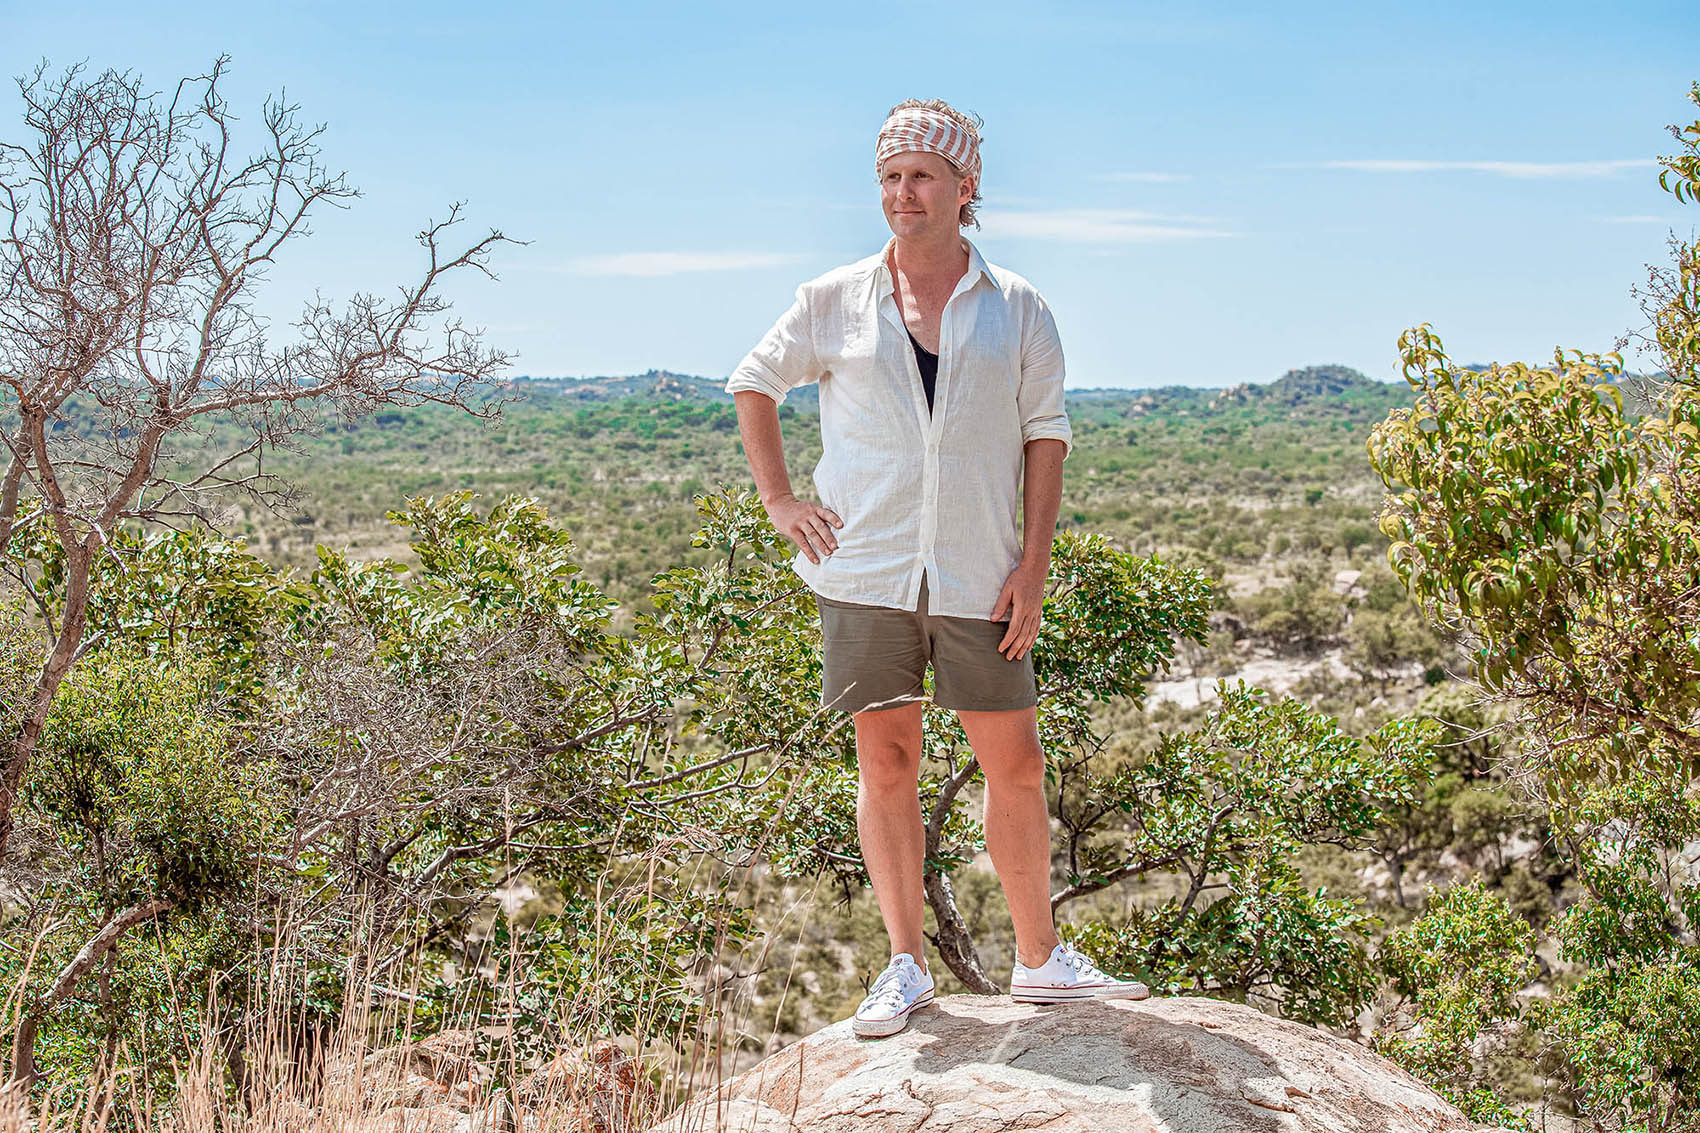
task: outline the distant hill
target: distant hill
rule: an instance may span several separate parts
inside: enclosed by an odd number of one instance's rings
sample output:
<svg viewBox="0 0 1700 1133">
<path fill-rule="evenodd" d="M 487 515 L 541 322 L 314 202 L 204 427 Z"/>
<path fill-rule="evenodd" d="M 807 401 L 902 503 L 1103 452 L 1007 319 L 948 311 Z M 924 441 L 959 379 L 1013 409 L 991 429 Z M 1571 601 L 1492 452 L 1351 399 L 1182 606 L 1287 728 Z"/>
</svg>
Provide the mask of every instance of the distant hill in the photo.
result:
<svg viewBox="0 0 1700 1133">
<path fill-rule="evenodd" d="M 1334 365 L 1324 365 L 1291 370 L 1265 388 L 1265 397 L 1276 402 L 1290 404 L 1308 400 L 1333 398 L 1353 392 L 1384 392 L 1392 383 L 1378 382 L 1349 367 Z M 1397 388 L 1404 391 L 1408 388 L 1401 382 Z"/>
<path fill-rule="evenodd" d="M 1404 397 L 1407 387 L 1402 383 L 1389 383 L 1376 381 L 1349 367 L 1337 365 L 1319 365 L 1290 370 L 1277 380 L 1266 385 L 1243 383 L 1220 392 L 1210 403 L 1213 408 L 1236 404 L 1256 403 L 1272 407 L 1297 407 L 1319 402 L 1351 401 L 1367 397 L 1378 399 L 1395 392 Z"/>
<path fill-rule="evenodd" d="M 532 394 L 543 393 L 588 402 L 614 401 L 634 397 L 670 401 L 704 398 L 721 401 L 732 401 L 724 389 L 725 380 L 653 369 L 641 374 L 621 376 L 601 376 L 580 378 L 523 376 L 512 380 L 514 385 Z"/>
<path fill-rule="evenodd" d="M 1368 397 L 1379 399 L 1391 393 L 1405 397 L 1405 384 L 1378 382 L 1351 368 L 1338 365 L 1320 365 L 1291 370 L 1270 384 L 1244 383 L 1226 388 L 1171 386 L 1135 389 L 1115 387 L 1068 390 L 1068 399 L 1087 402 L 1132 399 L 1160 405 L 1214 408 L 1254 402 L 1273 407 L 1295 407 L 1315 403 Z M 519 377 L 512 382 L 529 393 L 587 402 L 604 402 L 632 398 L 667 402 L 697 399 L 725 402 L 733 400 L 724 390 L 725 379 L 683 374 L 654 369 L 641 374 L 621 376 L 569 377 Z M 811 384 L 792 389 L 785 403 L 812 408 L 818 405 L 818 388 Z"/>
</svg>

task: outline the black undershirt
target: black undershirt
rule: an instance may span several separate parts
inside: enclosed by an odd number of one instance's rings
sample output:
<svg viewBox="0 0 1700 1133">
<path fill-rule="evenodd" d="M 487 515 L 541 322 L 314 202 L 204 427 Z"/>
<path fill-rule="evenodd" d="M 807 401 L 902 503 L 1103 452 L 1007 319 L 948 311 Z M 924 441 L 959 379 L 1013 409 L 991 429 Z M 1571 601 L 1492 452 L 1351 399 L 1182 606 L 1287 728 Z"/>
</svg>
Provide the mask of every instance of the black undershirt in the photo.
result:
<svg viewBox="0 0 1700 1133">
<path fill-rule="evenodd" d="M 930 414 L 932 413 L 938 366 L 938 355 L 927 351 L 910 331 L 909 336 L 920 372 Z"/>
</svg>

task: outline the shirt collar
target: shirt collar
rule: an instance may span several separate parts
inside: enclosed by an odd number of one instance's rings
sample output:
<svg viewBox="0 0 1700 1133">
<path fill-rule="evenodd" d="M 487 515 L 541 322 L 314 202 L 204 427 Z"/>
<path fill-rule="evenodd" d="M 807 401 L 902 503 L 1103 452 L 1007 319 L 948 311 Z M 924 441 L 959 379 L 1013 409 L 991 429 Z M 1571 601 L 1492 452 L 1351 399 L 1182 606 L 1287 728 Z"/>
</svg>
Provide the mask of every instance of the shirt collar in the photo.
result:
<svg viewBox="0 0 1700 1133">
<path fill-rule="evenodd" d="M 975 245 L 964 236 L 963 241 L 967 246 L 969 254 L 969 262 L 968 275 L 982 274 L 995 290 L 1002 291 L 997 280 L 990 268 Z"/>
<path fill-rule="evenodd" d="M 1001 287 L 987 262 L 972 241 L 961 237 L 969 256 L 969 264 L 962 281 L 958 285 L 958 291 L 965 292 L 977 282 L 976 276 L 983 276 L 995 290 L 1001 291 Z M 894 235 L 874 258 L 876 279 L 882 295 L 895 293 L 895 287 L 889 266 L 889 257 L 896 240 Z"/>
</svg>

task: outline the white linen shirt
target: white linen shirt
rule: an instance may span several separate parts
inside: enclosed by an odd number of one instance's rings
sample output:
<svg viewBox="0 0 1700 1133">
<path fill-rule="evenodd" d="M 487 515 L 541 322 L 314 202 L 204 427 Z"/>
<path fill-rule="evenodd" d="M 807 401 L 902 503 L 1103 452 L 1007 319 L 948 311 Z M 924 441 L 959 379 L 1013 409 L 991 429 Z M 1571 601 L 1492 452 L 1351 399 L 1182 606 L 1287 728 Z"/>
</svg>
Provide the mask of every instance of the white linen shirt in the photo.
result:
<svg viewBox="0 0 1700 1133">
<path fill-rule="evenodd" d="M 832 600 L 914 610 L 925 571 L 930 615 L 990 619 L 998 594 L 1023 553 L 1017 515 L 1026 441 L 1059 438 L 1072 450 L 1071 428 L 1064 410 L 1064 361 L 1052 314 L 1036 289 L 1020 275 L 988 264 L 966 239 L 970 265 L 943 309 L 934 406 L 931 413 L 886 259 L 892 242 L 878 254 L 829 272 L 798 287 L 795 301 L 730 375 L 727 391 L 758 390 L 781 404 L 791 388 L 818 381 L 823 453 L 813 475 L 820 503 L 840 516 L 836 551 L 814 563 L 799 549 L 791 565 L 816 593 Z"/>
</svg>

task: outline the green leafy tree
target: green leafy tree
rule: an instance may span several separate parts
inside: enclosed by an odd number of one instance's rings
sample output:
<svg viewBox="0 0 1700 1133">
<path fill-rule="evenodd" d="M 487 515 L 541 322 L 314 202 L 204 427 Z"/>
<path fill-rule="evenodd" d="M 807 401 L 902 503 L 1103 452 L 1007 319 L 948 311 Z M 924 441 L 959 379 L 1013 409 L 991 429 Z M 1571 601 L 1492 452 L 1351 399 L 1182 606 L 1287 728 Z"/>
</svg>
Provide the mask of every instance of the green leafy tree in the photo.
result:
<svg viewBox="0 0 1700 1133">
<path fill-rule="evenodd" d="M 1413 664 L 1426 675 L 1437 672 L 1446 653 L 1444 646 L 1417 609 L 1411 603 L 1403 603 L 1386 610 L 1366 604 L 1354 611 L 1344 633 L 1343 662 L 1366 681 L 1375 681 L 1381 694 L 1388 695 L 1388 683 Z"/>
<path fill-rule="evenodd" d="M 1460 859 L 1497 875 L 1505 871 L 1504 849 L 1508 840 L 1519 834 L 1542 833 L 1530 817 L 1530 808 L 1512 797 L 1511 788 L 1498 771 L 1500 743 L 1489 713 L 1459 684 L 1448 684 L 1429 690 L 1419 702 L 1413 715 L 1435 723 L 1434 764 L 1415 799 L 1389 807 L 1376 833 L 1369 839 L 1369 849 L 1386 865 L 1396 905 L 1407 908 L 1406 875 L 1411 869 L 1438 870 L 1443 853 L 1450 851 Z"/>
<path fill-rule="evenodd" d="M 184 530 L 120 528 L 113 532 L 102 554 L 90 565 L 82 655 L 112 642 L 153 657 L 181 655 L 186 644 L 220 659 L 208 676 L 218 683 L 222 696 L 241 699 L 252 709 L 265 682 L 263 637 L 276 607 L 306 600 L 298 583 L 270 569 L 239 540 L 229 540 L 198 526 Z M 31 522 L 13 534 L 12 563 L 31 583 L 35 609 L 49 633 L 55 636 L 66 615 L 67 561 L 63 546 L 43 524 Z"/>
<path fill-rule="evenodd" d="M 1291 567 L 1291 576 L 1285 585 L 1267 588 L 1239 601 L 1249 629 L 1278 647 L 1313 654 L 1337 636 L 1345 625 L 1345 602 L 1335 590 L 1323 564 L 1309 560 L 1300 560 Z"/>
<path fill-rule="evenodd" d="M 1661 364 L 1646 413 L 1625 412 L 1619 355 L 1558 351 L 1547 368 L 1517 363 L 1474 369 L 1456 366 L 1426 324 L 1401 337 L 1405 374 L 1417 399 L 1376 428 L 1367 446 L 1372 462 L 1391 492 L 1381 526 L 1393 541 L 1388 558 L 1436 624 L 1463 637 L 1481 688 L 1505 705 L 1517 731 L 1518 777 L 1541 808 L 1582 894 L 1549 929 L 1576 978 L 1537 1018 L 1563 1099 L 1602 1127 L 1651 1131 L 1700 1128 L 1695 989 L 1697 892 L 1688 849 L 1700 834 L 1695 774 L 1700 770 L 1700 342 L 1700 245 L 1676 241 L 1672 268 L 1655 272 L 1642 295 L 1650 324 L 1638 340 Z M 1662 161 L 1661 183 L 1686 203 L 1700 195 L 1700 122 L 1672 130 L 1684 152 Z"/>
<path fill-rule="evenodd" d="M 484 511 L 469 491 L 413 500 L 392 518 L 412 528 L 417 571 L 388 560 L 358 562 L 323 548 L 303 599 L 284 606 L 269 645 L 275 682 L 269 716 L 255 728 L 256 739 L 300 787 L 293 804 L 290 852 L 310 877 L 349 877 L 349 862 L 359 863 L 358 886 L 344 886 L 293 939 L 277 941 L 322 968 L 340 962 L 347 944 L 338 927 L 361 915 L 360 979 L 381 979 L 425 949 L 453 956 L 456 941 L 497 907 L 503 886 L 527 876 L 556 888 L 560 904 L 513 933 L 512 954 L 498 963 L 522 987 L 510 1005 L 532 1029 L 514 1040 L 537 1050 L 570 1039 L 559 1027 L 594 1017 L 610 1033 L 687 1028 L 708 1004 L 690 989 L 688 973 L 722 939 L 736 939 L 748 924 L 714 871 L 695 888 L 681 881 L 705 852 L 731 860 L 739 843 L 760 843 L 744 823 L 740 799 L 786 786 L 819 735 L 797 703 L 799 649 L 761 649 L 764 641 L 791 642 L 803 610 L 777 569 L 745 570 L 747 519 L 707 500 L 702 544 L 725 543 L 727 559 L 657 578 L 654 615 L 642 615 L 629 636 L 612 631 L 610 601 L 580 577 L 573 541 L 533 500 L 509 496 Z M 797 721 L 791 730 L 758 728 L 749 701 L 769 697 Z M 617 905 L 622 915 L 586 922 L 583 912 Z M 578 1005 L 565 1018 L 544 1009 L 558 999 Z M 444 1003 L 460 993 L 432 984 L 427 996 Z"/>
<path fill-rule="evenodd" d="M 1365 946 L 1377 921 L 1356 902 L 1304 886 L 1295 860 L 1303 846 L 1323 844 L 1361 850 L 1391 807 L 1414 800 L 1432 764 L 1433 725 L 1405 718 L 1391 722 L 1366 740 L 1352 737 L 1296 700 L 1268 703 L 1266 694 L 1240 683 L 1218 685 L 1219 704 L 1198 729 L 1164 736 L 1152 755 L 1108 775 L 1095 774 L 1085 761 L 1064 765 L 1058 777 L 1070 885 L 1052 898 L 1054 907 L 1127 878 L 1153 879 L 1176 874 L 1181 884 L 1176 897 L 1139 906 L 1131 918 L 1094 924 L 1084 935 L 1120 963 L 1169 988 L 1261 1001 L 1303 1021 L 1343 1023 L 1374 995 L 1375 979 Z"/>
<path fill-rule="evenodd" d="M 689 976 L 703 956 L 748 927 L 724 885 L 684 885 L 700 855 L 735 841 L 717 832 L 716 798 L 783 785 L 810 730 L 797 690 L 819 670 L 787 671 L 800 658 L 797 589 L 778 568 L 744 569 L 747 513 L 709 503 L 705 539 L 725 539 L 730 551 L 715 567 L 670 574 L 659 614 L 631 637 L 611 632 L 608 600 L 579 578 L 571 540 L 530 500 L 507 498 L 485 511 L 458 493 L 414 501 L 394 518 L 412 528 L 418 570 L 326 552 L 308 579 L 277 578 L 237 546 L 170 535 L 120 542 L 97 609 L 99 636 L 67 680 L 27 783 L 32 811 L 47 820 L 59 850 L 42 856 L 29 896 L 33 915 L 8 926 L 20 956 L 56 901 L 84 910 L 52 940 L 94 942 L 58 967 L 28 1009 L 62 1079 L 94 1056 L 82 1038 L 103 1033 L 72 991 L 95 964 L 114 989 L 145 986 L 186 954 L 210 957 L 173 999 L 198 1004 L 218 978 L 238 1037 L 246 1015 L 297 1018 L 305 1028 L 333 1023 L 347 991 L 382 983 L 403 963 L 460 957 L 510 881 L 532 876 L 559 896 L 519 932 L 500 915 L 495 931 L 515 944 L 497 965 L 512 980 L 469 996 L 425 970 L 412 1017 L 443 1026 L 491 1005 L 500 987 L 522 1030 L 513 1043 L 536 1051 L 567 1040 L 562 1025 L 678 1033 L 708 1007 Z M 800 721 L 793 734 L 752 726 L 750 696 L 768 696 Z M 243 1001 L 266 971 L 306 972 L 281 1003 Z M 171 684 L 143 678 L 172 659 L 166 644 L 204 659 Z M 264 767 L 263 785 L 229 795 L 216 776 Z M 151 922 L 168 949 L 117 946 Z M 163 1024 L 171 1005 L 156 996 L 135 1024 Z M 17 1077 L 32 1078 L 34 1033 L 18 1048 Z M 40 659 L 15 632 L 18 674 Z M 242 925 L 233 948 L 218 925 Z"/>
<path fill-rule="evenodd" d="M 1700 921 L 1700 883 L 1690 866 L 1693 845 L 1700 840 L 1700 801 L 1689 776 L 1673 768 L 1662 775 L 1643 769 L 1608 786 L 1587 790 L 1580 805 L 1565 810 L 1565 821 L 1585 898 L 1561 915 L 1551 929 L 1562 959 L 1580 971 L 1580 978 L 1565 994 L 1544 1005 L 1536 1017 L 1550 1042 L 1556 1079 L 1583 1113 L 1615 1116 L 1637 1129 L 1700 1130 L 1700 944 L 1694 932 Z"/>
<path fill-rule="evenodd" d="M 273 770 L 263 761 L 234 757 L 227 721 L 209 701 L 207 665 L 144 657 L 115 648 L 79 666 L 61 690 L 23 792 L 26 806 L 43 820 L 47 851 L 59 866 L 53 881 L 30 896 L 25 915 L 13 931 L 36 929 L 47 950 L 34 959 L 14 1035 L 11 1076 L 28 1084 L 38 1079 L 35 1045 L 42 1026 L 55 1014 L 76 1012 L 110 1051 L 128 1016 L 120 999 L 128 982 L 112 963 L 126 936 L 149 922 L 195 921 L 249 888 L 281 821 Z M 84 982 L 98 972 L 100 988 L 90 1004 L 76 1001 Z"/>
<path fill-rule="evenodd" d="M 1519 1024 L 1517 996 L 1532 976 L 1533 931 L 1504 901 L 1487 891 L 1477 878 L 1437 895 L 1431 888 L 1426 913 L 1413 924 L 1389 937 L 1380 950 L 1380 962 L 1404 1000 L 1398 1025 L 1378 1034 L 1376 1046 L 1436 1087 L 1475 1120 L 1527 1128 L 1526 1121 L 1497 1098 L 1488 1082 L 1478 1050 L 1486 1043 L 1503 1042 L 1506 1032 Z"/>
</svg>

